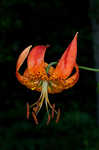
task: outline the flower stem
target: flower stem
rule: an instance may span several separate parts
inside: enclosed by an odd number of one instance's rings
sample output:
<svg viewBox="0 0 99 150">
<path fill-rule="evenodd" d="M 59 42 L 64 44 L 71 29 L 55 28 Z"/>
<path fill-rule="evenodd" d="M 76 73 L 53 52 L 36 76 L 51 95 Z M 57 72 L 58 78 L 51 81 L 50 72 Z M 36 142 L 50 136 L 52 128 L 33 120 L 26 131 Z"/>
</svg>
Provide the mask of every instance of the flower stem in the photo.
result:
<svg viewBox="0 0 99 150">
<path fill-rule="evenodd" d="M 90 71 L 99 72 L 99 69 L 86 67 L 84 66 L 79 66 L 79 69 L 81 69 Z"/>
<path fill-rule="evenodd" d="M 79 66 L 79 69 L 88 70 L 88 71 L 99 72 L 99 69 L 87 67 L 85 66 Z M 49 70 L 49 68 L 53 65 L 54 65 L 58 63 L 56 60 L 55 62 L 51 62 L 50 65 L 49 63 L 46 69 L 47 74 Z"/>
<path fill-rule="evenodd" d="M 49 64 L 48 65 L 46 69 L 46 73 L 48 74 L 49 68 L 53 65 L 57 64 L 57 60 L 56 62 L 52 62 Z"/>
</svg>

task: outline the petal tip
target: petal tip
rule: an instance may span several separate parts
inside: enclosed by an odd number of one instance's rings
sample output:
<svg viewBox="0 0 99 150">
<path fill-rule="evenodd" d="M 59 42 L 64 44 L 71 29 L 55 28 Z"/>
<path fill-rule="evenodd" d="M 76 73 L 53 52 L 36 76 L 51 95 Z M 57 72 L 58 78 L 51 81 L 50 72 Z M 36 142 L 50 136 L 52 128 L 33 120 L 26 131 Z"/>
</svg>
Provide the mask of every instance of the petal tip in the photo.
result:
<svg viewBox="0 0 99 150">
<path fill-rule="evenodd" d="M 79 33 L 80 32 L 76 32 L 75 37 L 77 37 Z"/>
<path fill-rule="evenodd" d="M 77 36 L 79 33 L 80 32 L 76 32 Z"/>
<path fill-rule="evenodd" d="M 74 37 L 74 38 L 78 36 L 79 32 L 76 32 L 75 36 Z"/>
<path fill-rule="evenodd" d="M 32 46 L 31 44 L 30 46 L 26 47 L 21 53 L 18 58 L 16 66 L 16 71 L 18 71 L 26 58 L 27 57 L 30 50 Z"/>
</svg>

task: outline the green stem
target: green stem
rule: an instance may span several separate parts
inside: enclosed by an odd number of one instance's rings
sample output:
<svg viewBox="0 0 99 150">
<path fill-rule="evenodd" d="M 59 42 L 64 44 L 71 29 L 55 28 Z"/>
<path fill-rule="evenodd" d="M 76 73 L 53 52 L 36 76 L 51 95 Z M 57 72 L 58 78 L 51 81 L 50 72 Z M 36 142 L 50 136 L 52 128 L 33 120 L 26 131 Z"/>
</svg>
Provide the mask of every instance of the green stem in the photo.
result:
<svg viewBox="0 0 99 150">
<path fill-rule="evenodd" d="M 56 62 L 52 62 L 49 64 L 48 65 L 46 68 L 46 72 L 48 75 L 49 68 L 53 65 L 57 64 L 57 60 Z"/>
<path fill-rule="evenodd" d="M 84 66 L 79 66 L 79 69 L 81 69 L 90 71 L 99 72 L 99 69 L 86 67 Z"/>
<path fill-rule="evenodd" d="M 79 66 L 79 69 L 88 70 L 88 71 L 99 72 L 99 69 L 87 67 L 85 66 Z M 52 62 L 49 64 L 48 65 L 46 68 L 46 73 L 48 73 L 50 67 L 53 65 L 57 64 L 59 62 L 55 61 L 57 62 Z"/>
</svg>

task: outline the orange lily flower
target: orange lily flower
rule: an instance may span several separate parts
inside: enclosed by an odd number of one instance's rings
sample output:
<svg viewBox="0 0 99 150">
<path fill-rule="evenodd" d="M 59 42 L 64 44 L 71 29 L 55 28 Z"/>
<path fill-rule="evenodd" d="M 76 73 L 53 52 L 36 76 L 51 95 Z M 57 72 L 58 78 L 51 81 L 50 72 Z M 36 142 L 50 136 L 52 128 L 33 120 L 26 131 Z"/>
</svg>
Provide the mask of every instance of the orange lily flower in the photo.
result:
<svg viewBox="0 0 99 150">
<path fill-rule="evenodd" d="M 16 76 L 19 82 L 24 85 L 28 88 L 32 90 L 35 90 L 41 92 L 40 98 L 33 104 L 30 106 L 27 102 L 27 119 L 29 119 L 29 107 L 31 107 L 33 110 L 32 115 L 36 124 L 38 124 L 37 115 L 41 108 L 44 101 L 45 101 L 47 113 L 48 113 L 48 118 L 47 125 L 50 121 L 51 117 L 49 112 L 49 108 L 52 110 L 52 120 L 54 116 L 54 114 L 57 114 L 56 123 L 58 122 L 60 115 L 60 110 L 59 108 L 57 112 L 55 109 L 55 104 L 51 105 L 51 104 L 48 97 L 48 93 L 52 94 L 61 92 L 66 89 L 70 88 L 75 85 L 75 84 L 78 80 L 79 76 L 79 68 L 76 62 L 77 50 L 77 32 L 74 38 L 67 48 L 62 56 L 59 61 L 55 68 L 51 66 L 48 68 L 48 65 L 45 61 L 44 63 L 44 58 L 45 52 L 47 47 L 49 47 L 48 45 L 46 46 L 41 45 L 37 46 L 36 46 L 31 50 L 32 45 L 31 45 L 24 49 L 24 50 L 20 55 L 17 62 L 16 69 Z M 23 63 L 26 58 L 27 58 L 27 67 L 22 76 L 19 72 L 19 70 Z M 72 72 L 75 67 L 75 71 L 73 75 L 71 75 Z M 46 69 L 47 69 L 49 70 L 47 72 Z"/>
</svg>

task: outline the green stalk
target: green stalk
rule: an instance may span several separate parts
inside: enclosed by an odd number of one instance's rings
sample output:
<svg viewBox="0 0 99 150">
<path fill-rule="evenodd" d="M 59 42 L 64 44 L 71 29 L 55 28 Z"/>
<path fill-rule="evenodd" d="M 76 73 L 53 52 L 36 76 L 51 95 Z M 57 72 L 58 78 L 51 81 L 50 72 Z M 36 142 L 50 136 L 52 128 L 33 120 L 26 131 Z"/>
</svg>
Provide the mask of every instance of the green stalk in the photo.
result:
<svg viewBox="0 0 99 150">
<path fill-rule="evenodd" d="M 87 70 L 90 71 L 99 72 L 99 69 L 87 67 L 83 66 L 79 66 L 79 69 Z"/>
<path fill-rule="evenodd" d="M 79 66 L 79 69 L 88 70 L 88 71 L 99 72 L 99 69 L 87 67 L 85 66 Z M 59 62 L 55 61 L 57 62 L 52 62 L 49 64 L 48 65 L 46 68 L 46 72 L 48 75 L 49 68 L 53 65 L 57 64 Z"/>
<path fill-rule="evenodd" d="M 57 60 L 56 62 L 52 62 L 49 64 L 48 65 L 46 68 L 46 72 L 48 75 L 49 68 L 53 65 L 57 64 Z"/>
</svg>

